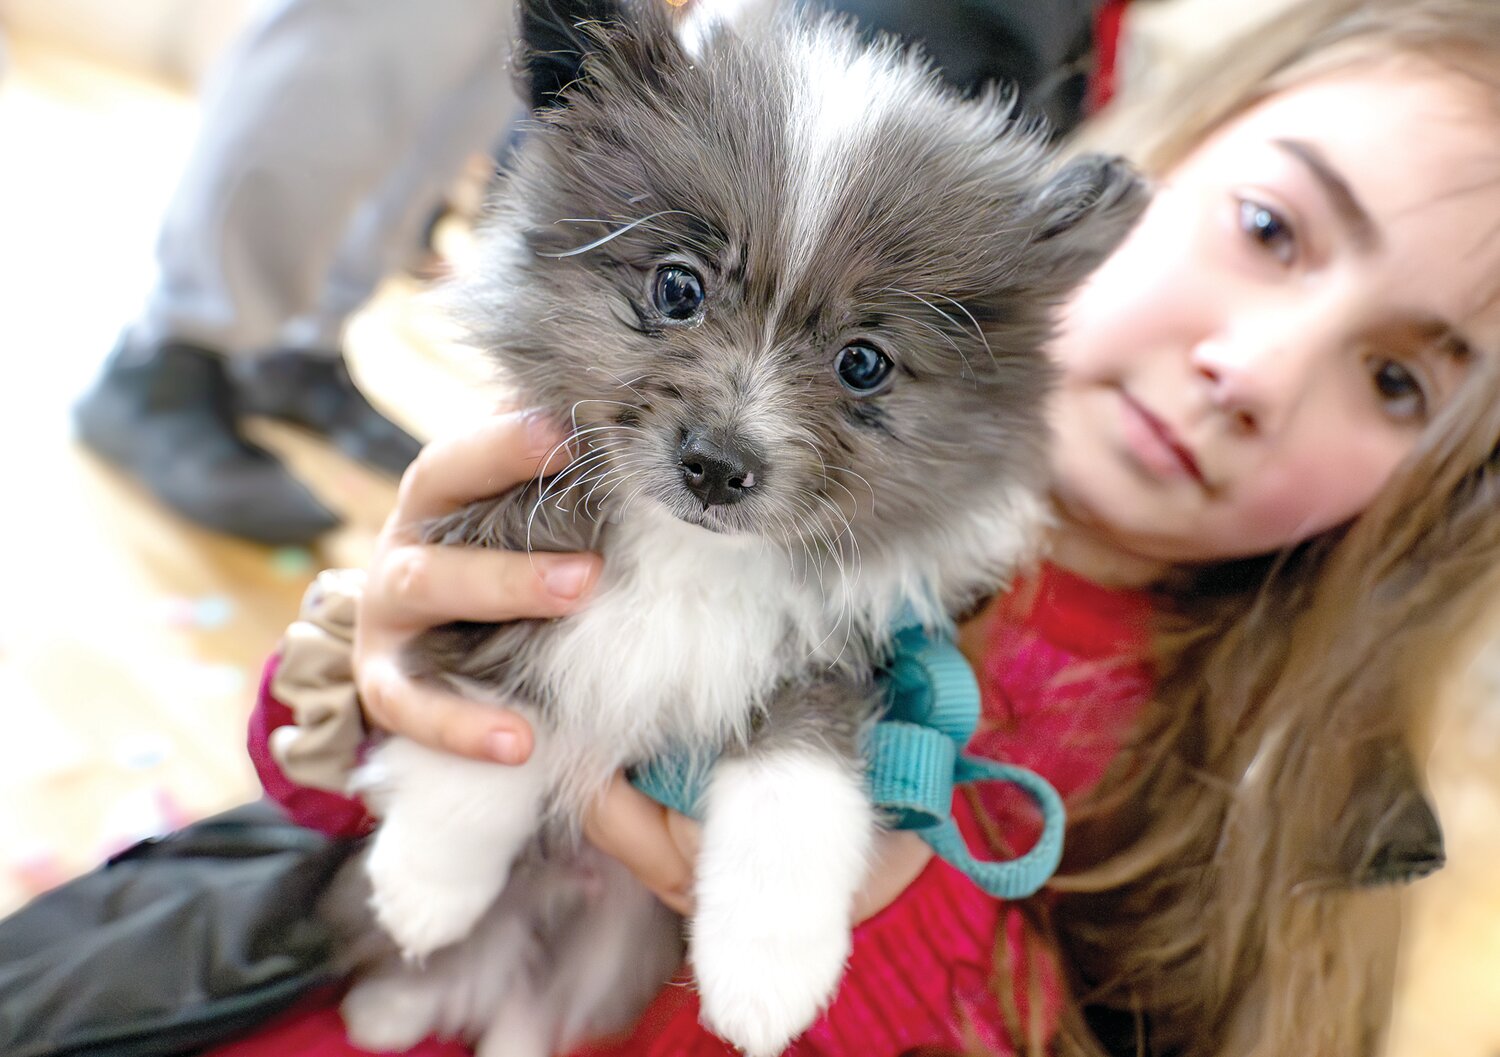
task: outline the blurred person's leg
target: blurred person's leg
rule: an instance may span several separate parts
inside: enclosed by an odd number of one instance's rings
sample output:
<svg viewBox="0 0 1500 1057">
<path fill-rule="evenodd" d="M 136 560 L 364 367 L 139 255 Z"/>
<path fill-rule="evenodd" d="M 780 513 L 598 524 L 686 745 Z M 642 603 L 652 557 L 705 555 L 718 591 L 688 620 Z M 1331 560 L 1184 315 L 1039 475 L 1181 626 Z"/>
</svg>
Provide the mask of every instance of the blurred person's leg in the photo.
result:
<svg viewBox="0 0 1500 1057">
<path fill-rule="evenodd" d="M 269 454 L 242 438 L 235 422 L 240 408 L 224 360 L 275 345 L 288 321 L 317 309 L 327 277 L 362 205 L 408 158 L 483 64 L 505 64 L 510 6 L 490 0 L 277 0 L 236 45 L 207 92 L 200 135 L 162 226 L 158 248 L 159 276 L 142 317 L 129 328 L 76 415 L 81 440 L 137 477 L 170 507 L 209 527 L 268 542 L 308 541 L 338 521 Z M 350 384 L 328 394 L 346 404 L 345 416 L 362 419 L 361 434 L 385 431 L 385 468 L 397 473 L 415 451 L 415 442 L 377 413 Z"/>
<path fill-rule="evenodd" d="M 247 361 L 239 380 L 246 411 L 291 421 L 329 436 L 344 452 L 370 463 L 400 470 L 414 455 L 416 442 L 372 411 L 354 386 L 340 351 L 348 319 L 367 303 L 385 277 L 403 271 L 421 251 L 432 215 L 471 157 L 496 140 L 522 114 L 505 62 L 479 61 L 413 143 L 405 158 L 357 208 L 312 310 L 286 323 L 279 336 L 277 349 Z"/>
</svg>

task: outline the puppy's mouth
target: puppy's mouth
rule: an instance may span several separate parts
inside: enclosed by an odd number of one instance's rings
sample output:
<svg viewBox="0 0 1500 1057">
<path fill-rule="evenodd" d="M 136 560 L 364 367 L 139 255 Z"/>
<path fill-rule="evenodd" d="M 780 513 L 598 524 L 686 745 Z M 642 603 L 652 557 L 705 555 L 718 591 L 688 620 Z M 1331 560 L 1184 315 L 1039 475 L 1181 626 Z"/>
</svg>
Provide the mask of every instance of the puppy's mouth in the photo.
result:
<svg viewBox="0 0 1500 1057">
<path fill-rule="evenodd" d="M 699 509 L 694 508 L 683 512 L 677 512 L 676 516 L 681 520 L 713 532 L 723 534 L 739 534 L 746 531 L 746 520 L 742 514 L 737 516 L 724 506 L 707 505 Z"/>
</svg>

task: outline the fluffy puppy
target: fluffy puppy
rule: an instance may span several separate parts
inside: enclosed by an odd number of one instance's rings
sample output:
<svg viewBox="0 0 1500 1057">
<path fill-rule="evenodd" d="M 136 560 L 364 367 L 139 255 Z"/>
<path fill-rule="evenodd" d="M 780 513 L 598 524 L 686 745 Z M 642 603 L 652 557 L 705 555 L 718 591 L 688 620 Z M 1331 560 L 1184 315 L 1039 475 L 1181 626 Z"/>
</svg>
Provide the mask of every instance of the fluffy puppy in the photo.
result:
<svg viewBox="0 0 1500 1057">
<path fill-rule="evenodd" d="M 1019 128 L 1007 97 L 964 98 L 945 88 L 925 59 L 891 41 L 866 43 L 845 23 L 769 0 L 697 5 L 678 21 L 652 0 L 526 0 L 519 63 L 538 118 L 494 202 L 480 267 L 464 291 L 472 331 L 525 401 L 573 423 L 574 461 L 564 473 L 468 508 L 432 528 L 436 541 L 604 554 L 604 573 L 590 606 L 567 620 L 442 628 L 416 644 L 414 670 L 530 713 L 537 745 L 527 765 L 509 768 L 456 759 L 396 738 L 380 747 L 367 774 L 382 821 L 365 863 L 374 914 L 404 956 L 373 966 L 344 1005 L 351 1032 L 368 1047 L 401 1048 L 433 1029 L 482 1037 L 481 1054 L 547 1053 L 626 1020 L 676 965 L 678 927 L 630 879 L 577 842 L 579 812 L 615 771 L 676 747 L 710 758 L 689 950 L 707 1025 L 754 1056 L 779 1052 L 834 994 L 849 947 L 850 910 L 879 821 L 865 793 L 859 735 L 879 703 L 871 678 L 899 611 L 936 626 L 1003 581 L 1029 549 L 1040 515 L 1049 367 L 1043 353 L 1057 303 L 1121 237 L 1143 203 L 1138 183 L 1121 166 L 1091 159 L 1058 170 L 1038 130 Z"/>
</svg>

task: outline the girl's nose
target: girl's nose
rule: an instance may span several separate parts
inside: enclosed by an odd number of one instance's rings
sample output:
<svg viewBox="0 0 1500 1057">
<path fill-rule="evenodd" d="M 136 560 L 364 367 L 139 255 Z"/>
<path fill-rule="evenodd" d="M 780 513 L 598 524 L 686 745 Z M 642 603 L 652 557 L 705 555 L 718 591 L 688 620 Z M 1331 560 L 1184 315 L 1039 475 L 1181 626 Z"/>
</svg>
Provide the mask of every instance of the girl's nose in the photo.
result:
<svg viewBox="0 0 1500 1057">
<path fill-rule="evenodd" d="M 1194 371 L 1208 390 L 1210 402 L 1238 432 L 1247 435 L 1264 435 L 1279 429 L 1298 402 L 1309 381 L 1309 370 L 1313 356 L 1306 340 L 1293 341 L 1278 328 L 1261 326 L 1231 335 L 1220 335 L 1197 343 L 1189 358 Z"/>
</svg>

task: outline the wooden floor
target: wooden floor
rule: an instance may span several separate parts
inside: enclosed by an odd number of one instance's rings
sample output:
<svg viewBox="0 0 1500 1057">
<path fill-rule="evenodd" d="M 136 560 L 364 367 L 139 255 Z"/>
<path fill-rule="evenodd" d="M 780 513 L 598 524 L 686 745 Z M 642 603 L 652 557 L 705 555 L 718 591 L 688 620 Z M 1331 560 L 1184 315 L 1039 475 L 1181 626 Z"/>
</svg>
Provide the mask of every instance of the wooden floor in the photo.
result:
<svg viewBox="0 0 1500 1057">
<path fill-rule="evenodd" d="M 0 742 L 0 912 L 91 864 L 122 843 L 250 798 L 258 791 L 242 750 L 243 727 L 259 669 L 317 567 L 363 563 L 394 487 L 291 431 L 266 427 L 256 435 L 286 456 L 349 522 L 314 553 L 270 550 L 205 534 L 168 515 L 70 441 L 66 409 L 88 381 L 149 282 L 154 224 L 190 141 L 195 113 L 191 98 L 172 88 L 93 65 L 28 40 L 11 41 L 11 66 L 0 88 L 0 500 L 0 703 L 7 734 Z M 1434 790 L 1448 834 L 1451 865 L 1412 893 L 1415 924 L 1392 1053 L 1398 1057 L 1500 1057 L 1500 694 L 1500 664 L 1488 656 L 1473 691 L 1447 716 L 1434 763 Z M 472 357 L 444 340 L 441 322 L 408 282 L 388 289 L 354 325 L 349 346 L 357 373 L 373 398 L 424 436 L 485 412 L 495 397 Z"/>
<path fill-rule="evenodd" d="M 0 701 L 9 731 L 0 744 L 0 907 L 10 907 L 47 880 L 86 868 L 116 845 L 157 827 L 243 801 L 258 791 L 242 748 L 244 723 L 259 670 L 317 568 L 364 563 L 395 487 L 307 436 L 269 423 L 255 423 L 256 437 L 281 453 L 349 523 L 313 551 L 268 549 L 205 533 L 174 517 L 71 440 L 67 411 L 134 312 L 151 274 L 154 227 L 194 129 L 196 105 L 179 90 L 94 65 L 24 39 L 12 41 L 12 66 L 0 89 L 0 446 L 4 453 L 0 535 Z M 353 367 L 371 396 L 423 437 L 485 412 L 495 397 L 474 357 L 444 341 L 442 324 L 408 282 L 391 286 L 354 324 L 351 335 Z"/>
</svg>

